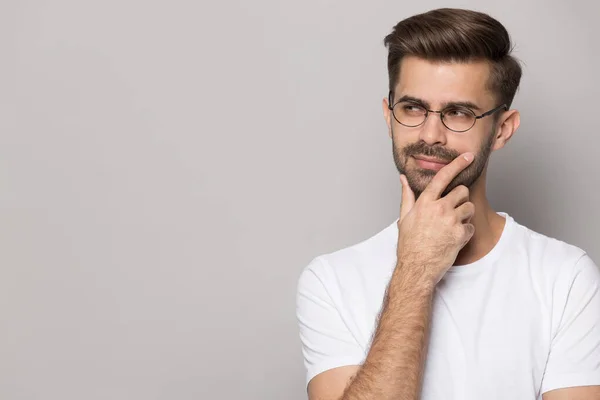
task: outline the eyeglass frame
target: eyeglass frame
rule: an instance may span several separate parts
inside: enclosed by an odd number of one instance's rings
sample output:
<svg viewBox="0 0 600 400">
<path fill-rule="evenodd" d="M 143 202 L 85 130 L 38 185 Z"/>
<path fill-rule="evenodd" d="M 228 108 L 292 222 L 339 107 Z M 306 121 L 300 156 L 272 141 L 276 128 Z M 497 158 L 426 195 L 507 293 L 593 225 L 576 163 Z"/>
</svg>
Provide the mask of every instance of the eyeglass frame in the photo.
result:
<svg viewBox="0 0 600 400">
<path fill-rule="evenodd" d="M 430 113 L 437 113 L 440 115 L 440 119 L 443 125 L 449 130 L 454 132 L 461 133 L 466 132 L 473 128 L 478 120 L 495 113 L 503 108 L 507 111 L 508 107 L 505 103 L 490 110 L 485 112 L 478 116 L 474 111 L 467 107 L 464 107 L 464 109 L 470 112 L 475 118 L 473 124 L 468 129 L 464 130 L 455 130 L 448 127 L 445 123 L 443 118 L 445 110 L 430 110 L 419 104 L 414 104 L 422 108 L 426 111 L 425 117 L 421 123 L 417 125 L 407 125 L 399 121 L 395 115 L 393 111 L 394 107 L 401 102 L 401 100 L 397 101 L 393 106 L 391 103 L 392 91 L 389 91 L 388 98 L 388 109 L 391 110 L 393 116 L 395 120 L 399 123 L 404 126 L 413 128 L 421 125 L 425 123 Z"/>
</svg>

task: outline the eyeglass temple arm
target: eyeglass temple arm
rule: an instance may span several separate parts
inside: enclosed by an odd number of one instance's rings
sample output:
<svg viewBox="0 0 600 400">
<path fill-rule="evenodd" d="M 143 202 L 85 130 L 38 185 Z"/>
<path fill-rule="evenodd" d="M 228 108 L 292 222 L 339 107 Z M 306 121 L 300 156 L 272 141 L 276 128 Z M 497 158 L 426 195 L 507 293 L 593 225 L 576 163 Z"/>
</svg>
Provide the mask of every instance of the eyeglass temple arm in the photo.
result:
<svg viewBox="0 0 600 400">
<path fill-rule="evenodd" d="M 480 119 L 489 115 L 493 114 L 499 110 L 503 108 L 506 110 L 508 110 L 508 106 L 505 104 L 503 104 L 495 108 L 476 117 L 478 119 Z"/>
</svg>

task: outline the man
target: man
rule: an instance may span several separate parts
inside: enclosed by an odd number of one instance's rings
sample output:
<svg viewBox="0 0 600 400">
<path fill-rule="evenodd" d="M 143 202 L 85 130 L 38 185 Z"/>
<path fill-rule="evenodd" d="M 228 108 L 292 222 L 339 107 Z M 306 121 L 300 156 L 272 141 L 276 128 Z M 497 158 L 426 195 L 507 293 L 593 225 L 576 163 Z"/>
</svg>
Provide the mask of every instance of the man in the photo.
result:
<svg viewBox="0 0 600 400">
<path fill-rule="evenodd" d="M 383 110 L 393 144 L 394 161 L 401 175 L 402 197 L 399 219 L 369 239 L 348 248 L 314 258 L 302 273 L 298 284 L 297 309 L 310 400 L 503 399 L 600 400 L 600 270 L 582 249 L 532 231 L 516 222 L 509 214 L 493 211 L 486 198 L 486 172 L 490 153 L 505 146 L 519 126 L 519 111 L 510 108 L 521 78 L 520 64 L 510 55 L 512 45 L 505 27 L 486 14 L 466 10 L 440 9 L 417 15 L 398 23 L 384 41 L 389 51 L 388 62 L 390 93 L 383 101 Z"/>
</svg>

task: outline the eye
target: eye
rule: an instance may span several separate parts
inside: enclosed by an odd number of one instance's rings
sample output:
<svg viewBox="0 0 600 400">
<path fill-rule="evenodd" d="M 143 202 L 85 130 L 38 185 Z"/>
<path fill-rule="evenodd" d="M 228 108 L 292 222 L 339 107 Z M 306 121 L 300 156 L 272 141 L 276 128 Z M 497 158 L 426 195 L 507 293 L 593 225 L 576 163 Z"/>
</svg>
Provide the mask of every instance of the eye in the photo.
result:
<svg viewBox="0 0 600 400">
<path fill-rule="evenodd" d="M 472 113 L 468 110 L 466 109 L 456 108 L 447 109 L 444 113 L 445 116 L 452 118 L 468 118 L 472 117 Z"/>
<path fill-rule="evenodd" d="M 418 113 L 420 114 L 425 112 L 425 110 L 421 105 L 407 103 L 402 105 L 402 110 L 407 113 Z"/>
</svg>

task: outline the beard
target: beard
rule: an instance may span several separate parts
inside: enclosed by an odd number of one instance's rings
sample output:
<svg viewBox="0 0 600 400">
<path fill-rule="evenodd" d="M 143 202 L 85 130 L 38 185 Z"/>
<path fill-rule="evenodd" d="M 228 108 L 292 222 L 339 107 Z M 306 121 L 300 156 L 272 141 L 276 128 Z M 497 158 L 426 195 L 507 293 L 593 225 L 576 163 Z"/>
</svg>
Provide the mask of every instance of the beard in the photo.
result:
<svg viewBox="0 0 600 400">
<path fill-rule="evenodd" d="M 415 195 L 415 200 L 419 197 L 438 171 L 419 168 L 407 168 L 407 163 L 411 156 L 419 155 L 433 157 L 445 161 L 450 162 L 462 154 L 454 150 L 438 146 L 429 146 L 425 142 L 421 141 L 407 145 L 403 148 L 399 149 L 394 141 L 394 135 L 392 131 L 393 154 L 394 160 L 399 173 L 405 175 L 409 184 Z M 442 197 L 446 195 L 456 187 L 462 185 L 470 189 L 479 178 L 483 172 L 489 159 L 494 141 L 494 131 L 483 142 L 472 163 L 458 174 L 449 184 L 442 194 Z"/>
</svg>

